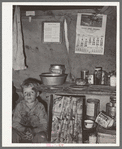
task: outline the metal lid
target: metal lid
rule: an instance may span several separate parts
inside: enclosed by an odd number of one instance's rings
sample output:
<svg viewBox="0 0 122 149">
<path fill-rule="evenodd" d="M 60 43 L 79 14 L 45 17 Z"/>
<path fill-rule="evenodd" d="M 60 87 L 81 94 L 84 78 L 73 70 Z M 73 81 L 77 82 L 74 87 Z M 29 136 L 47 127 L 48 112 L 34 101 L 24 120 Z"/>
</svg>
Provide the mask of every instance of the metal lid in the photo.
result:
<svg viewBox="0 0 122 149">
<path fill-rule="evenodd" d="M 65 65 L 59 64 L 52 64 L 51 63 L 50 68 L 59 69 L 65 69 Z"/>
<path fill-rule="evenodd" d="M 95 70 L 102 70 L 102 67 L 95 67 Z"/>
<path fill-rule="evenodd" d="M 65 65 L 61 64 L 52 64 L 49 66 L 58 66 L 65 67 Z"/>
</svg>

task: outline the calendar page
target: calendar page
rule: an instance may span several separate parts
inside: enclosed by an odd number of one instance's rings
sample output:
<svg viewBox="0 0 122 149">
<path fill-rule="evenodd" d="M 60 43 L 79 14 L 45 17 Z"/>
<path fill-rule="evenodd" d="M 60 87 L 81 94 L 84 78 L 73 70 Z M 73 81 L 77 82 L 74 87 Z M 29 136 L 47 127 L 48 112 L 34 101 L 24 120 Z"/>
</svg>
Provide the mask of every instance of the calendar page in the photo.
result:
<svg viewBox="0 0 122 149">
<path fill-rule="evenodd" d="M 78 13 L 77 17 L 76 34 L 75 52 L 75 53 L 88 54 L 93 54 L 104 55 L 104 49 L 105 39 L 106 23 L 107 15 L 99 14 L 95 15 L 88 13 Z"/>
</svg>

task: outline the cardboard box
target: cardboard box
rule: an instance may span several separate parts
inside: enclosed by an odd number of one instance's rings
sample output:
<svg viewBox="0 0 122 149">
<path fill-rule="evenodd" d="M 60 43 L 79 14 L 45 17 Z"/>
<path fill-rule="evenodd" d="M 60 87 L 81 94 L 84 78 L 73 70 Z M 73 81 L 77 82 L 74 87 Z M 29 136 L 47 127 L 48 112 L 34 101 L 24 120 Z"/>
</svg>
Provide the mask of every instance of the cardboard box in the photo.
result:
<svg viewBox="0 0 122 149">
<path fill-rule="evenodd" d="M 114 129 L 106 129 L 100 126 L 98 126 L 97 131 L 97 143 L 101 144 L 99 143 L 104 144 L 102 143 L 107 144 L 116 144 L 116 130 Z"/>
</svg>

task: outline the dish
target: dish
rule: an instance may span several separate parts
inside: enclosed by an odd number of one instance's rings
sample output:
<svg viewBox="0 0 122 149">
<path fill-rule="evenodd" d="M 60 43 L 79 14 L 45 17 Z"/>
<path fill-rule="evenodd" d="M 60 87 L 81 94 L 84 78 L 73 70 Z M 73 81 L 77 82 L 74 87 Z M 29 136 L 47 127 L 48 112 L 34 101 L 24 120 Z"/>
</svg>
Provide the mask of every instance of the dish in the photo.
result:
<svg viewBox="0 0 122 149">
<path fill-rule="evenodd" d="M 90 85 L 72 85 L 68 87 L 70 88 L 68 89 L 81 90 L 82 90 L 88 87 Z"/>
<path fill-rule="evenodd" d="M 94 122 L 93 120 L 84 120 L 84 124 L 85 128 L 93 128 Z"/>
</svg>

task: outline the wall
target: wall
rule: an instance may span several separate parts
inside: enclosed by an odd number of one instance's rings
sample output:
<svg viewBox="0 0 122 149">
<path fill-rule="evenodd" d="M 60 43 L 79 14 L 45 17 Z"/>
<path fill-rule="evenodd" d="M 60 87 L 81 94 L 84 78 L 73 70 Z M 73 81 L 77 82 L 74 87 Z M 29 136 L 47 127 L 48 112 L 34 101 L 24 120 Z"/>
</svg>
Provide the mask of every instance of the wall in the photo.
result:
<svg viewBox="0 0 122 149">
<path fill-rule="evenodd" d="M 100 66 L 105 70 L 108 72 L 116 69 L 116 23 L 115 18 L 111 18 L 109 14 L 107 20 L 106 33 L 105 50 L 105 54 L 103 55 L 93 55 L 79 54 L 75 54 L 75 45 L 76 31 L 76 27 L 77 13 L 80 12 L 93 12 L 93 10 L 58 10 L 54 10 L 52 11 L 36 11 L 37 16 L 33 17 L 32 16 L 32 21 L 30 23 L 28 17 L 25 17 L 25 12 L 22 12 L 22 22 L 24 41 L 25 52 L 26 58 L 26 62 L 28 66 L 29 67 L 25 70 L 17 71 L 13 71 L 13 81 L 16 87 L 19 88 L 19 84 L 25 79 L 28 77 L 33 77 L 39 79 L 39 75 L 44 72 L 48 72 L 49 70 L 50 64 L 64 64 L 66 68 L 66 73 L 69 73 L 69 64 L 68 64 L 66 48 L 64 37 L 63 24 L 64 18 L 68 19 L 67 20 L 68 26 L 68 34 L 70 50 L 69 56 L 70 58 L 71 70 L 72 74 L 76 77 L 80 77 L 80 73 L 81 69 L 87 68 L 90 72 L 92 74 L 96 66 Z M 62 24 L 62 43 L 60 44 L 56 44 L 54 43 L 50 44 L 46 44 L 42 42 L 42 22 L 45 21 L 60 21 Z"/>
</svg>

